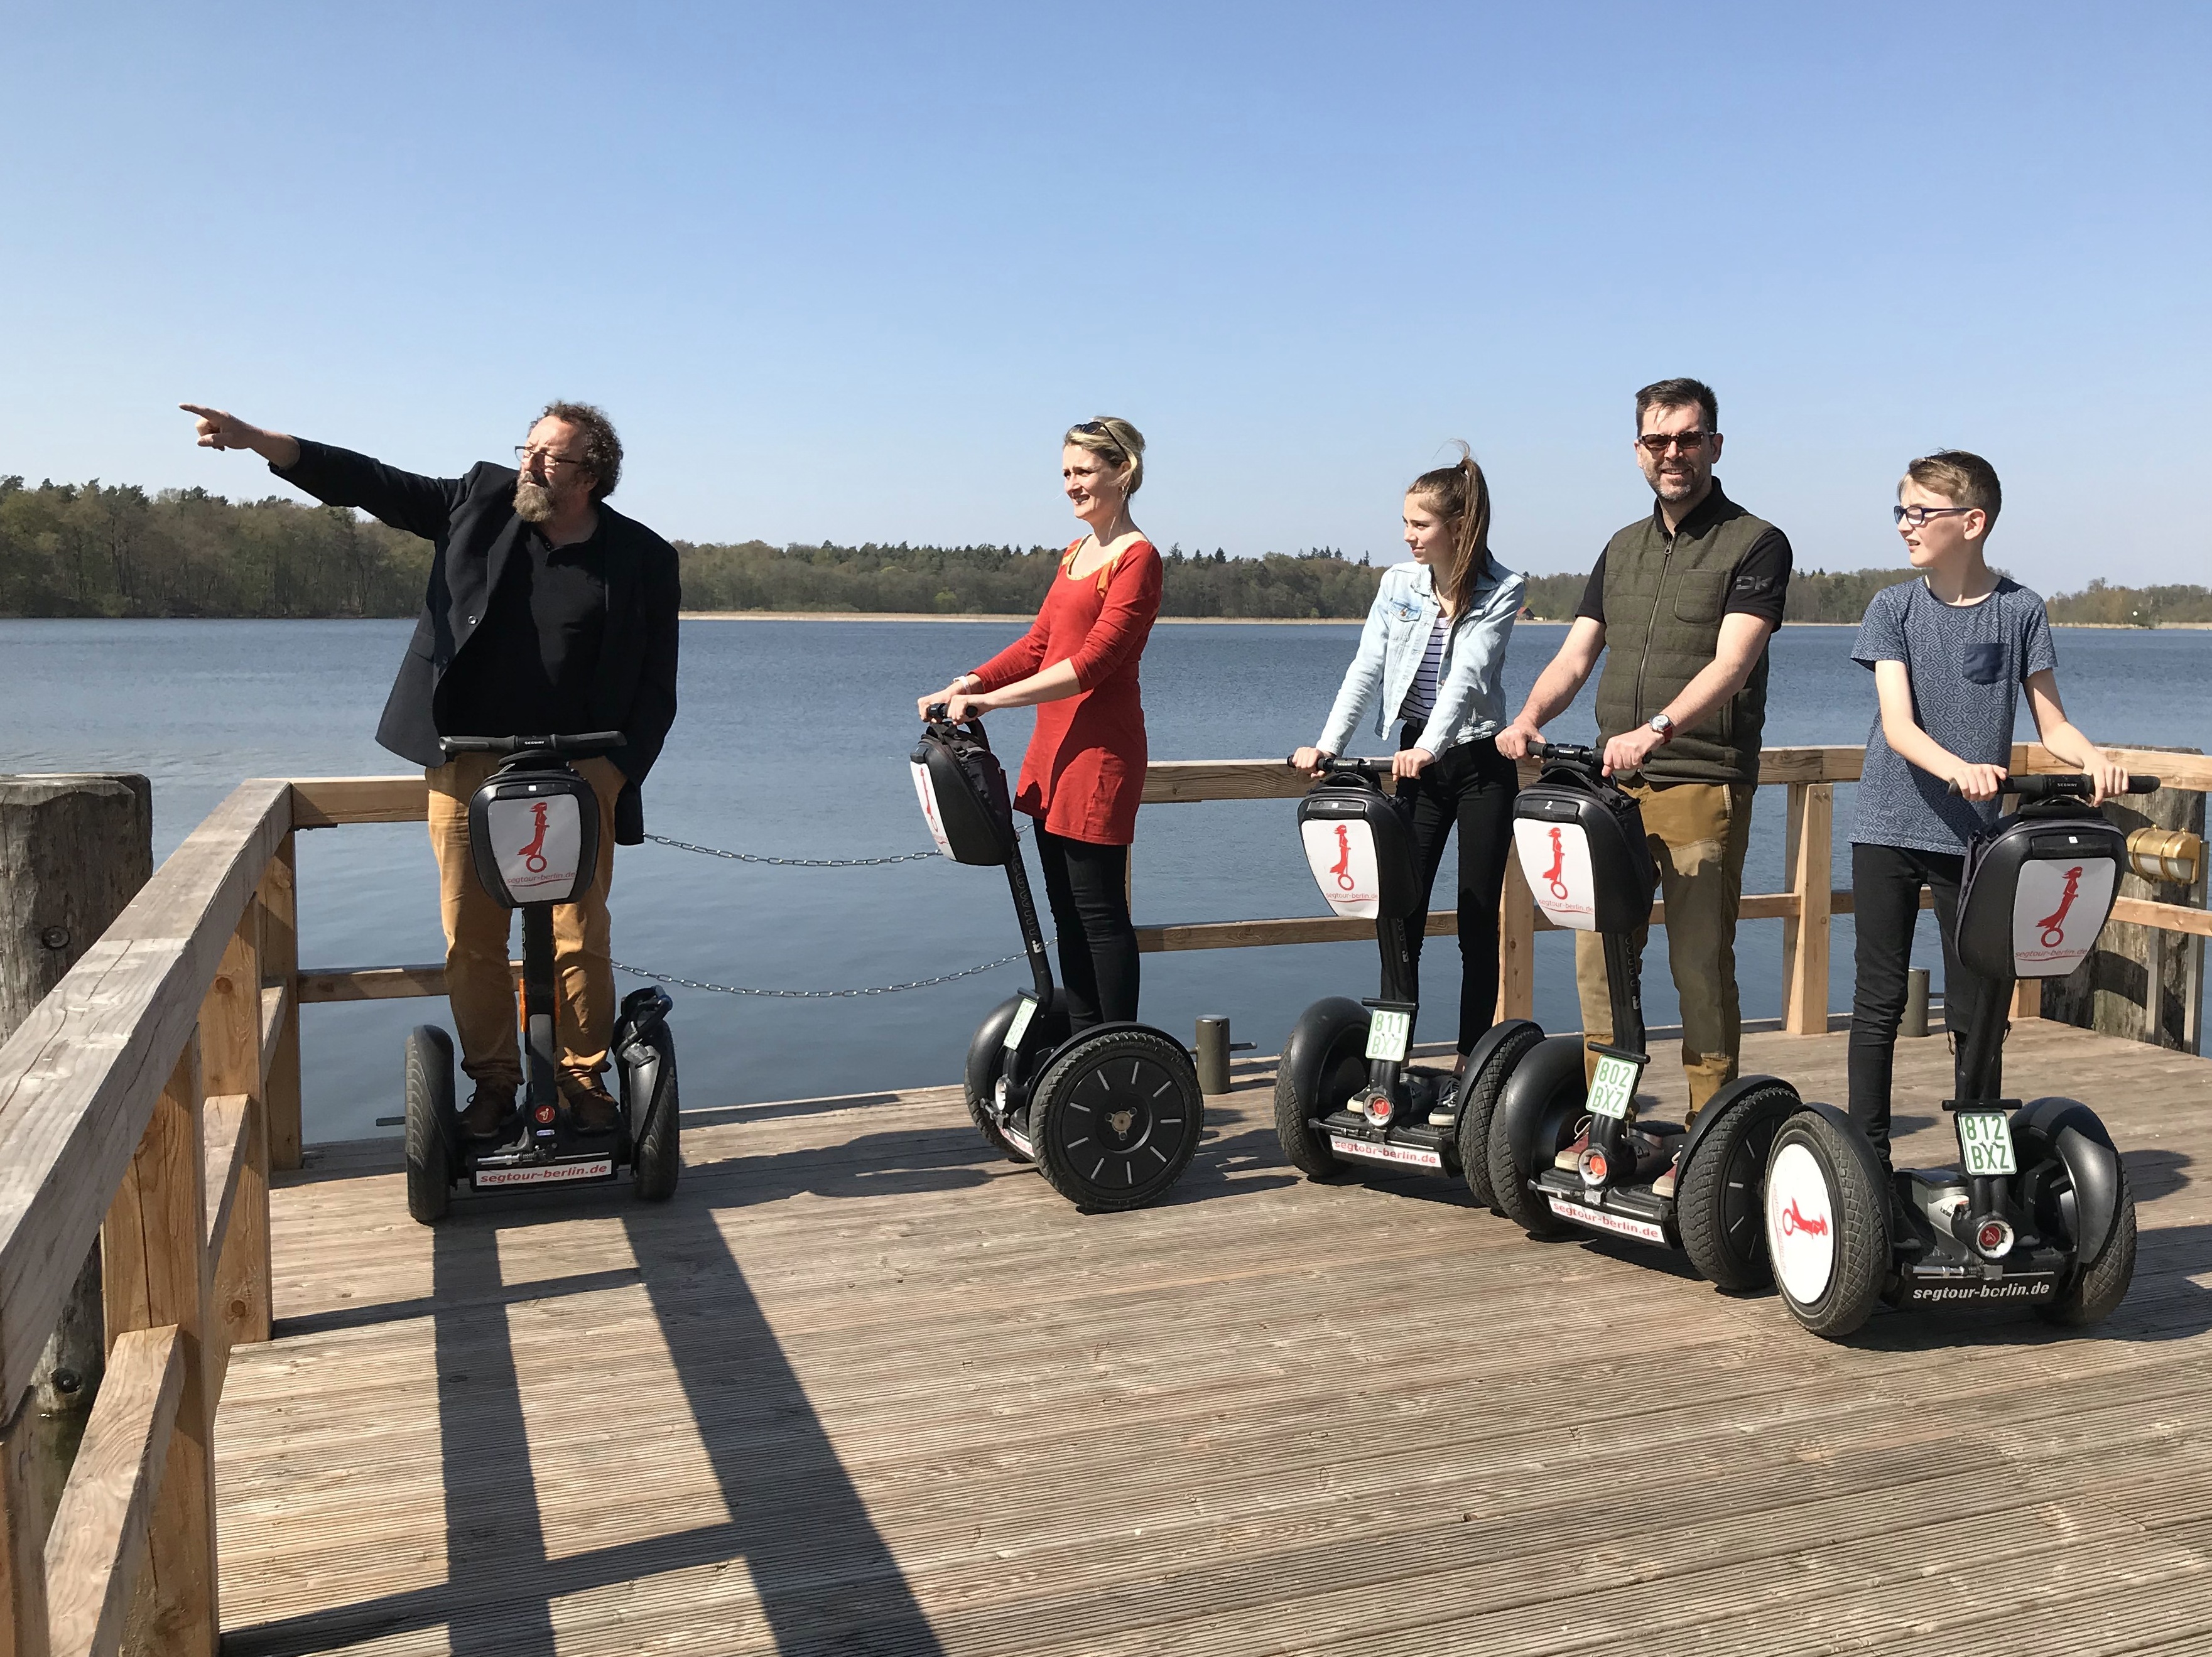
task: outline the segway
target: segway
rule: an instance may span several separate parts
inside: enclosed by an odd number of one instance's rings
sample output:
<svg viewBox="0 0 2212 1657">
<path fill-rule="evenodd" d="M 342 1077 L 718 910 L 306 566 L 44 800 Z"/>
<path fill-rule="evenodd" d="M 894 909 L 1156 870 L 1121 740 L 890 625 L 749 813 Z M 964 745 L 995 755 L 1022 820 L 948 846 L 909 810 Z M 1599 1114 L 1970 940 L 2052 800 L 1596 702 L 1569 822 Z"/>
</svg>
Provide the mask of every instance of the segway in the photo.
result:
<svg viewBox="0 0 2212 1657">
<path fill-rule="evenodd" d="M 2131 1281 L 2136 1247 L 2135 1205 L 2126 1172 L 2109 1133 L 2089 1105 L 2057 1096 L 2022 1101 L 2002 1097 L 2005 1010 L 2016 980 L 2065 977 L 2087 956 L 2110 913 L 2129 853 L 2124 833 L 2087 804 L 2094 792 L 2087 776 L 2058 774 L 2012 778 L 2020 808 L 1968 843 L 1954 935 L 1961 963 L 1992 984 L 1990 1013 L 1958 1055 L 1958 1099 L 1945 1100 L 1960 1153 L 1958 1167 L 1898 1169 L 1887 1193 L 1873 1146 L 1843 1110 L 1810 1104 L 1776 1135 L 1765 1186 L 1765 1223 L 1783 1304 L 1807 1330 L 1833 1339 L 1850 1333 L 1883 1298 L 1894 1307 L 2027 1304 L 2054 1323 L 2079 1326 L 2103 1320 L 2121 1302 Z M 2150 792 L 2156 777 L 2130 776 L 2127 792 Z"/>
<path fill-rule="evenodd" d="M 520 1029 L 526 1080 L 522 1105 L 501 1139 L 479 1142 L 463 1138 L 456 1110 L 453 1046 L 445 1029 L 418 1025 L 406 1040 L 404 1114 L 408 1205 L 414 1219 L 430 1225 L 445 1217 L 456 1184 L 482 1192 L 550 1185 L 612 1181 L 627 1168 L 640 1199 L 660 1202 L 673 1194 L 680 1171 L 678 1077 L 673 1040 L 665 1019 L 673 1003 L 657 986 L 634 991 L 621 1002 L 610 1044 L 620 1079 L 617 1122 L 611 1132 L 581 1133 L 559 1090 L 555 1066 L 554 906 L 573 901 L 592 880 L 599 853 L 599 810 L 594 791 L 566 760 L 608 752 L 624 744 L 622 734 L 442 738 L 444 753 L 483 752 L 508 756 L 471 798 L 468 830 L 474 874 L 501 907 L 521 909 L 524 965 Z"/>
<path fill-rule="evenodd" d="M 1380 993 L 1373 998 L 1326 998 L 1304 1010 L 1286 1039 L 1279 1065 L 1274 1104 L 1277 1136 L 1286 1159 L 1310 1180 L 1325 1180 L 1355 1162 L 1465 1178 L 1479 1202 L 1492 1204 L 1483 1139 L 1498 1082 L 1543 1040 L 1541 1029 L 1528 1019 L 1507 1019 L 1485 1033 L 1468 1058 L 1465 1094 L 1450 1072 L 1413 1066 L 1407 1061 L 1418 1013 L 1408 927 L 1419 900 L 1410 834 L 1398 802 L 1382 788 L 1388 760 L 1330 758 L 1315 786 L 1299 800 L 1296 818 L 1309 866 L 1324 899 L 1338 916 L 1375 920 L 1381 956 Z"/>
<path fill-rule="evenodd" d="M 1517 794 L 1513 812 L 1516 851 L 1536 903 L 1557 926 L 1598 932 L 1603 939 L 1614 1041 L 1604 1046 L 1574 1035 L 1543 1039 L 1495 1081 L 1486 1144 L 1491 1192 L 1499 1211 L 1536 1236 L 1562 1236 L 1578 1228 L 1684 1252 L 1700 1274 L 1724 1290 L 1763 1289 L 1771 1275 L 1759 1195 L 1771 1143 L 1802 1102 L 1790 1083 L 1763 1074 L 1741 1077 L 1717 1091 L 1690 1127 L 1637 1120 L 1637 1091 L 1648 1054 L 1633 932 L 1648 920 L 1657 876 L 1637 801 L 1605 778 L 1599 750 L 1546 744 L 1539 781 Z M 1671 1168 L 1676 1175 L 1671 1195 L 1655 1189 Z M 1586 1083 L 1585 1050 L 1598 1059 Z"/>
<path fill-rule="evenodd" d="M 961 864 L 1005 868 L 1035 986 L 994 1007 L 976 1030 L 967 1056 L 963 1083 L 968 1109 L 987 1144 L 1012 1160 L 1033 1162 L 1054 1190 L 1085 1211 L 1117 1211 L 1143 1207 L 1162 1199 L 1188 1165 L 1204 1130 L 1203 1098 L 1191 1054 L 1179 1041 L 1158 1029 L 1133 1022 L 1105 1023 L 1073 1033 L 1065 998 L 1055 988 L 1014 824 L 1006 777 L 978 719 L 951 722 L 943 704 L 934 704 L 911 756 L 912 775 L 925 818 L 939 852 Z"/>
</svg>

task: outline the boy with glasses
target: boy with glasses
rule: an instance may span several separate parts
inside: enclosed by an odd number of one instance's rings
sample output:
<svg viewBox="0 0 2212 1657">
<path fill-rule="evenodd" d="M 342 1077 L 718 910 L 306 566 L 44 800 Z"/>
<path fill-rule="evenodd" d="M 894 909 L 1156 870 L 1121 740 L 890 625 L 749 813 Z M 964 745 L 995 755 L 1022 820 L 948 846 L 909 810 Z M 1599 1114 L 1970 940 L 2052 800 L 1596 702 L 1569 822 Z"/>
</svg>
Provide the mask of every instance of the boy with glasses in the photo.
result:
<svg viewBox="0 0 2212 1657">
<path fill-rule="evenodd" d="M 1995 820 L 2010 759 L 2019 693 L 2024 686 L 2044 747 L 2093 778 L 2098 801 L 2125 789 L 2125 774 L 2067 720 L 2055 681 L 2056 654 L 2043 602 L 2035 593 L 1988 568 L 1984 552 L 2002 501 L 1999 480 L 1987 460 L 1964 451 L 1945 451 L 1911 462 L 1893 513 L 1918 578 L 1881 592 L 1869 602 L 1852 654 L 1874 673 L 1880 707 L 1868 739 L 1851 836 L 1856 973 L 1849 1053 L 1850 1109 L 1888 1171 L 1892 1065 L 1923 887 L 1932 891 L 1943 960 L 1945 1023 L 1961 1056 L 1983 1019 L 2006 1017 L 1999 988 L 1966 969 L 1955 953 L 1954 924 L 1964 854 L 1970 836 Z"/>
<path fill-rule="evenodd" d="M 1656 499 L 1653 513 L 1613 537 L 1595 567 L 1569 636 L 1498 744 L 1500 753 L 1519 759 L 1550 719 L 1568 707 L 1604 653 L 1596 713 L 1607 774 L 1630 772 L 1662 879 L 1672 971 L 1680 1001 L 1691 1120 L 1737 1072 L 1741 1028 L 1733 948 L 1765 716 L 1768 639 L 1782 621 L 1793 555 L 1783 532 L 1728 499 L 1712 472 L 1723 446 L 1713 391 L 1696 379 L 1670 379 L 1637 392 L 1636 458 Z M 1577 933 L 1577 978 L 1586 1036 L 1601 1044 L 1613 1039 L 1602 940 Z M 1674 1169 L 1653 1186 L 1660 1195 L 1674 1193 Z M 1633 943 L 1639 962 L 1649 929 L 1638 928 Z"/>
</svg>

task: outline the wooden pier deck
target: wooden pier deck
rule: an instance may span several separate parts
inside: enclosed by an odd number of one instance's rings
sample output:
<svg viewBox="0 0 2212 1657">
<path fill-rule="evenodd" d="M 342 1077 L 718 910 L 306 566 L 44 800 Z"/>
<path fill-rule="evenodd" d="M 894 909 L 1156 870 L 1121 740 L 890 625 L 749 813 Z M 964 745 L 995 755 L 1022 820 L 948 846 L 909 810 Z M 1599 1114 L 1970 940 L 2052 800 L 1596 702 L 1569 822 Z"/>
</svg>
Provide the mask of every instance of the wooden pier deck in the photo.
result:
<svg viewBox="0 0 2212 1657">
<path fill-rule="evenodd" d="M 223 1647 L 228 1654 L 939 1653 L 1013 1657 L 1199 1653 L 2058 1654 L 2212 1651 L 2212 1197 L 2196 1173 L 2212 1063 L 2027 1020 L 2009 1053 L 2014 1087 L 2093 1096 L 2126 1151 L 2145 1229 L 2134 1292 L 2107 1326 L 2068 1335 L 2014 1313 L 1881 1314 L 1848 1346 L 1804 1336 L 1771 1296 L 1729 1300 L 1626 1245 L 1533 1242 L 1439 1182 L 1382 1176 L 1321 1187 L 1297 1180 L 1275 1150 L 1267 1065 L 1246 1065 L 1174 1200 L 1128 1216 L 1079 1217 L 1029 1170 L 986 1158 L 951 1089 L 765 1108 L 712 1108 L 710 1077 L 687 1078 L 686 1175 L 672 1205 L 648 1209 L 620 1190 L 466 1202 L 435 1232 L 410 1222 L 392 1144 L 330 1148 L 273 1193 L 276 1338 L 234 1349 L 217 1419 Z M 1899 1044 L 1904 1159 L 1948 1160 L 1937 1109 L 1949 1063 L 1941 1038 Z M 1749 1036 L 1746 1061 L 1840 1098 L 1844 1036 Z M 1671 1102 L 1680 1081 L 1663 1047 L 1650 1077 Z"/>
</svg>

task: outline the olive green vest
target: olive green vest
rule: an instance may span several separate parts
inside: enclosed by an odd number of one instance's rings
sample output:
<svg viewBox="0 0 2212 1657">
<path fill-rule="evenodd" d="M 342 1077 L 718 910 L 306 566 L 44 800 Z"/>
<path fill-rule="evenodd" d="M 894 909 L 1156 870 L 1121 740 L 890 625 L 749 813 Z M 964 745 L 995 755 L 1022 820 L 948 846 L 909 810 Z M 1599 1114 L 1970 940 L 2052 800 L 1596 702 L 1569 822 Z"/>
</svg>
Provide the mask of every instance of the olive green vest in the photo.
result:
<svg viewBox="0 0 2212 1657">
<path fill-rule="evenodd" d="M 1604 549 L 1606 660 L 1595 703 L 1601 742 L 1646 724 L 1715 659 L 1724 609 L 1736 563 L 1771 526 L 1726 498 L 1716 479 L 1710 495 L 1669 537 L 1657 512 L 1617 533 Z M 1755 782 L 1758 779 L 1768 671 L 1764 650 L 1743 689 L 1698 725 L 1678 729 L 1672 742 L 1654 750 L 1642 773 L 1650 781 Z"/>
</svg>

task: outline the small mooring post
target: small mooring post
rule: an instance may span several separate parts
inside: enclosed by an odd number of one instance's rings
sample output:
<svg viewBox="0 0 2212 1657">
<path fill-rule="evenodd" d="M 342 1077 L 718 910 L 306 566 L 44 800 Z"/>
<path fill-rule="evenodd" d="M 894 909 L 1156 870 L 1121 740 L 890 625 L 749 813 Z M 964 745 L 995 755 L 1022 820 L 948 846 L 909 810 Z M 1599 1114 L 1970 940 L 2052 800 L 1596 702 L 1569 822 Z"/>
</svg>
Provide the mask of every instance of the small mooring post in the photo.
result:
<svg viewBox="0 0 2212 1657">
<path fill-rule="evenodd" d="M 1204 1016 L 1196 1020 L 1197 1070 L 1201 1094 L 1207 1096 L 1226 1095 L 1231 1089 L 1230 1047 L 1230 1018 L 1226 1016 Z"/>
<path fill-rule="evenodd" d="M 0 776 L 0 906 L 7 917 L 0 930 L 0 1041 L 15 1030 L 121 912 L 152 874 L 150 784 L 136 774 Z M 87 1259 L 35 1371 L 31 1397 L 40 1529 L 50 1521 L 105 1368 L 105 1338 L 100 1253 L 96 1245 Z"/>
</svg>

